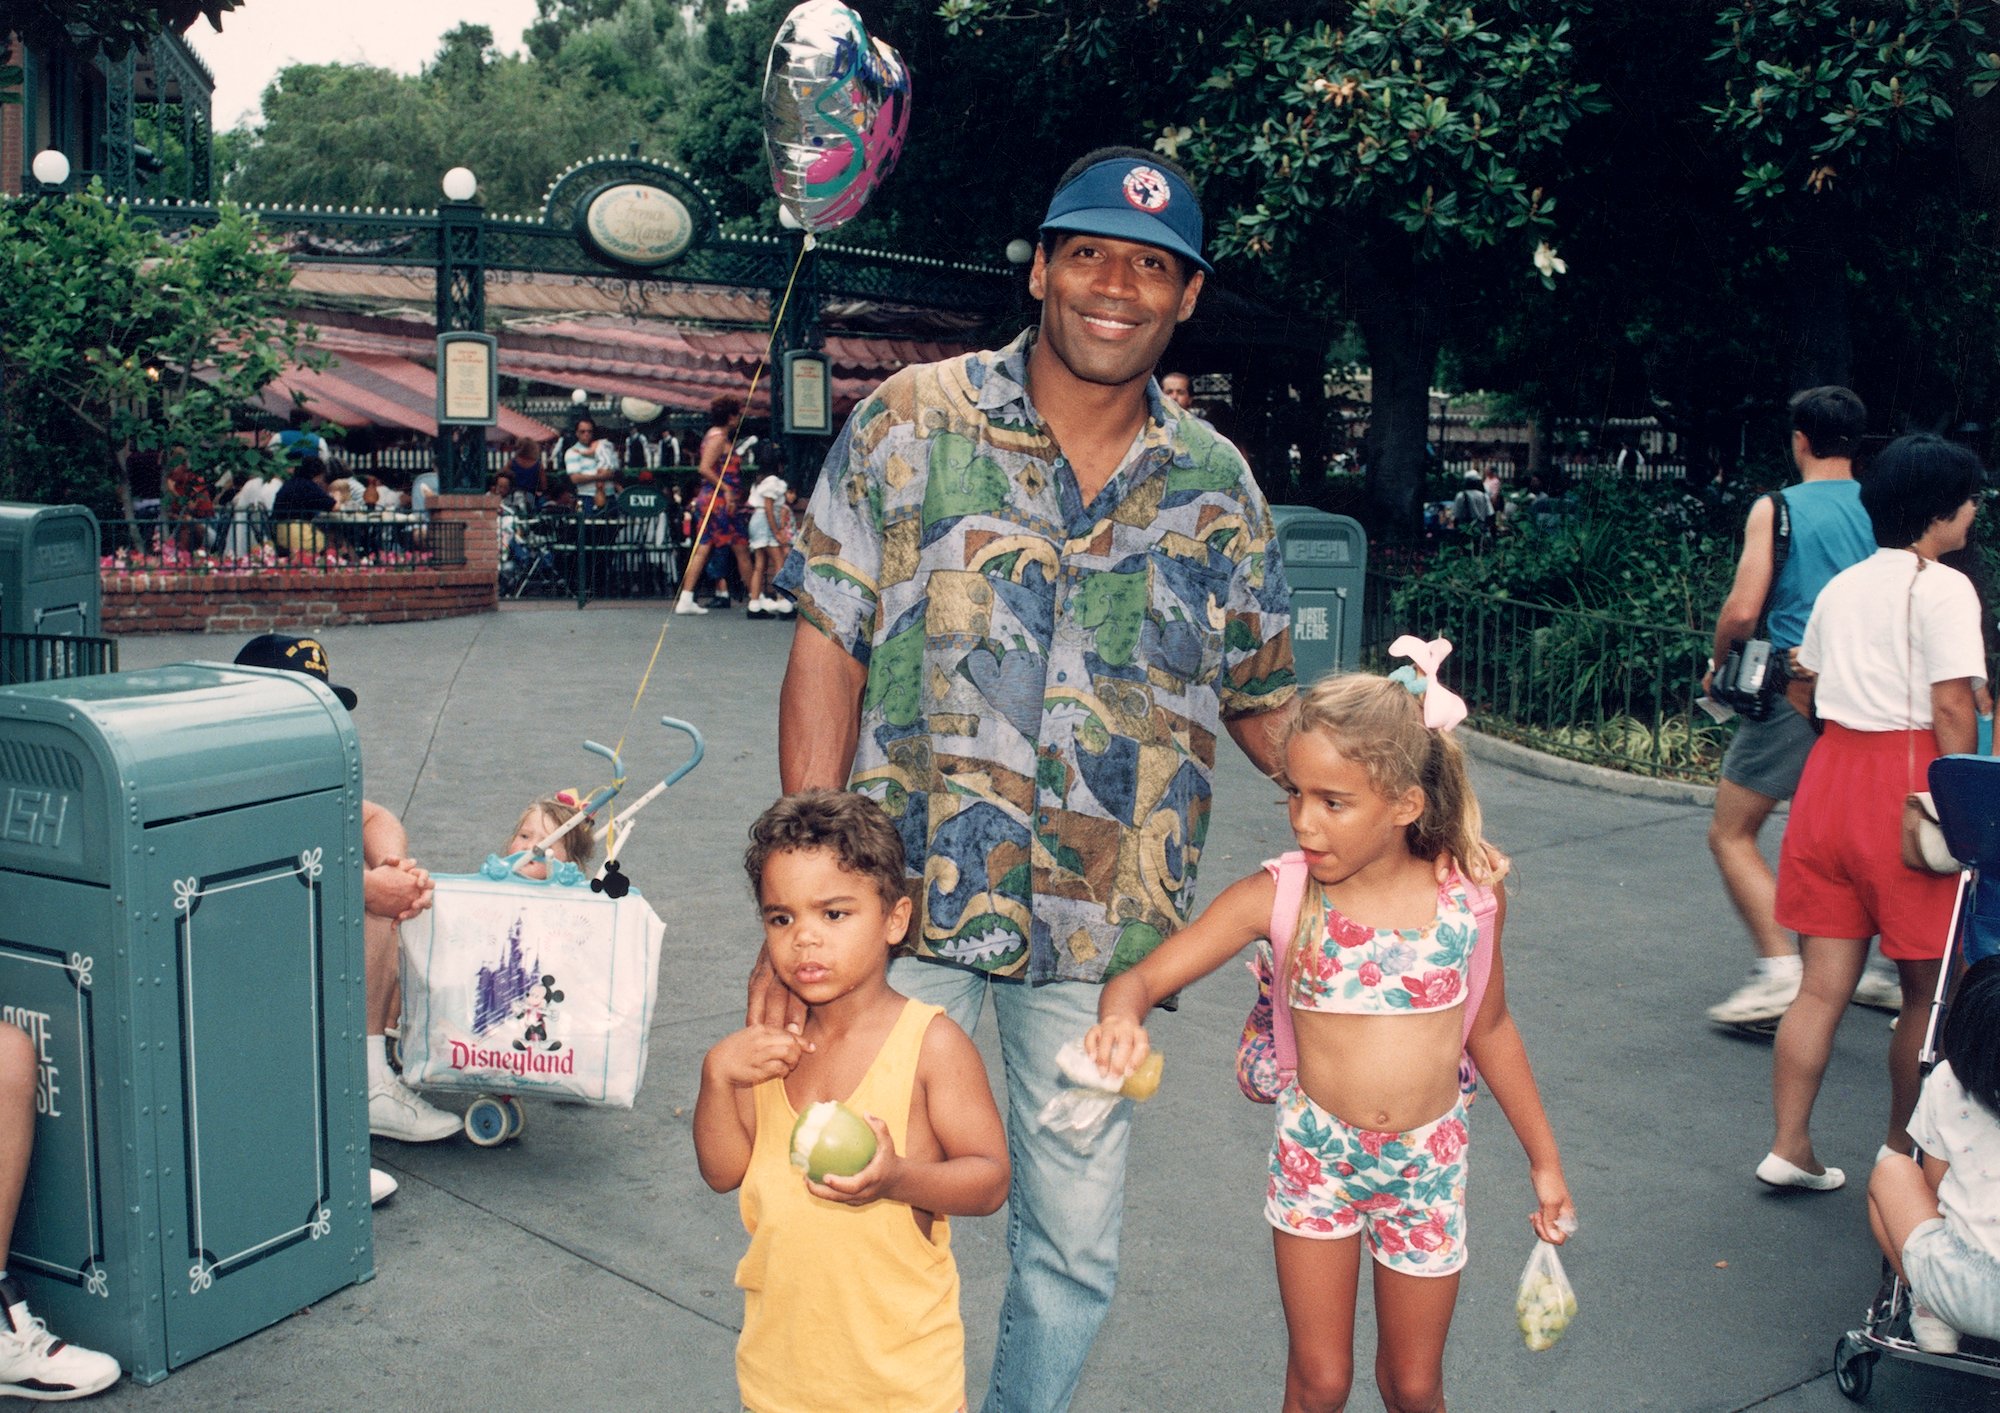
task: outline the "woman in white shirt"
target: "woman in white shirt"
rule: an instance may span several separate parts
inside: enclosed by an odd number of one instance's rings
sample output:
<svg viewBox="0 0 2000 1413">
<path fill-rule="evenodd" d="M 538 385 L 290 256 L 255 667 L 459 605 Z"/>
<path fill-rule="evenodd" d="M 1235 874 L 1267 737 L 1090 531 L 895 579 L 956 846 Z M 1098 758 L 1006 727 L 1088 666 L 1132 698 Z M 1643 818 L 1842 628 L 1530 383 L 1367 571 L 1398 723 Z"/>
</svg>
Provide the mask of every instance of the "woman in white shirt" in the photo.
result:
<svg viewBox="0 0 2000 1413">
<path fill-rule="evenodd" d="M 1926 788 L 1928 765 L 1940 755 L 1973 751 L 1978 737 L 1974 693 L 1986 677 L 1978 597 L 1967 577 L 1936 559 L 1965 545 L 1983 472 L 1973 452 L 1931 434 L 1900 437 L 1875 458 L 1860 483 L 1879 549 L 1830 580 L 1817 599 L 1795 659 L 1802 676 L 1813 675 L 1814 705 L 1825 729 L 1807 760 L 1784 836 L 1777 882 L 1776 921 L 1802 936 L 1803 985 L 1776 1032 L 1773 1068 L 1774 1140 L 1756 1175 L 1769 1185 L 1827 1191 L 1843 1185 L 1843 1171 L 1820 1164 L 1808 1127 L 1837 1028 L 1865 962 L 1871 936 L 1898 969 L 1905 1002 L 1888 1052 L 1892 1095 L 1886 1145 L 1907 1151 L 1906 1126 L 1918 1093 L 1917 1059 L 1950 923 L 1957 880 L 1910 869 L 1901 862 L 1901 817 L 1906 793 Z"/>
</svg>

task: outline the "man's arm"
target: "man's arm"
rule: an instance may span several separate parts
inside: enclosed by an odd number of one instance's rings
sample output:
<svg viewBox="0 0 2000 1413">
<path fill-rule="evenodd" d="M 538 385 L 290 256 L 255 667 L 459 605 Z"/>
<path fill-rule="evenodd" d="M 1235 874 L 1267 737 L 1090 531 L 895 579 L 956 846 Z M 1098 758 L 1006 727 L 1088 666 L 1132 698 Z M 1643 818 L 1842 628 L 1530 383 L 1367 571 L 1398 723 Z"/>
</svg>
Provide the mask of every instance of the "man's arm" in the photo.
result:
<svg viewBox="0 0 2000 1413">
<path fill-rule="evenodd" d="M 1750 510 L 1746 523 L 1744 544 L 1731 589 L 1720 611 L 1712 647 L 1712 660 L 1719 664 L 1726 656 L 1733 640 L 1746 640 L 1752 637 L 1772 584 L 1773 572 L 1773 510 L 1768 498 L 1760 497 Z"/>
<path fill-rule="evenodd" d="M 1225 724 L 1229 733 L 1243 751 L 1264 775 L 1273 779 L 1282 778 L 1285 764 L 1283 744 L 1292 706 L 1288 705 L 1268 711 L 1229 719 Z"/>
<path fill-rule="evenodd" d="M 867 678 L 866 667 L 804 617 L 797 623 L 779 703 L 779 760 L 782 791 L 788 794 L 808 788 L 843 789 L 847 784 L 858 742 L 862 700 Z"/>
</svg>

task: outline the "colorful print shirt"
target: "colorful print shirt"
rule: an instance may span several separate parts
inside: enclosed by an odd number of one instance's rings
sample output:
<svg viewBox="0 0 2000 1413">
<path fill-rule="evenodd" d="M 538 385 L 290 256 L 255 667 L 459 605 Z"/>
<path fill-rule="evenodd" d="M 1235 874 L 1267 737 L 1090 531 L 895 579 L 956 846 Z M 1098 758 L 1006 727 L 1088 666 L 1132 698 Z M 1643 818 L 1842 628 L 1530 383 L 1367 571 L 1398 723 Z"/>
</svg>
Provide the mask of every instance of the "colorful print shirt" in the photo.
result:
<svg viewBox="0 0 2000 1413">
<path fill-rule="evenodd" d="M 1439 887 L 1437 916 L 1422 929 L 1379 929 L 1353 921 L 1326 904 L 1317 945 L 1303 948 L 1289 994 L 1291 1006 L 1300 1010 L 1348 1014 L 1391 1014 L 1448 1008 L 1467 999 L 1471 959 L 1478 940 L 1478 925 L 1464 877 L 1454 869 Z"/>
<path fill-rule="evenodd" d="M 916 954 L 1004 976 L 1098 982 L 1133 965 L 1189 917 L 1207 822 L 1217 735 L 1222 721 L 1278 709 L 1295 695 L 1288 598 L 1267 506 L 1236 448 L 1148 388 L 1148 420 L 1123 464 L 1090 506 L 1025 390 L 1032 331 L 1004 349 L 901 370 L 854 410 L 831 452 L 777 586 L 795 595 L 802 616 L 868 668 L 851 787 L 878 800 L 899 826 L 913 875 L 922 877 Z"/>
</svg>

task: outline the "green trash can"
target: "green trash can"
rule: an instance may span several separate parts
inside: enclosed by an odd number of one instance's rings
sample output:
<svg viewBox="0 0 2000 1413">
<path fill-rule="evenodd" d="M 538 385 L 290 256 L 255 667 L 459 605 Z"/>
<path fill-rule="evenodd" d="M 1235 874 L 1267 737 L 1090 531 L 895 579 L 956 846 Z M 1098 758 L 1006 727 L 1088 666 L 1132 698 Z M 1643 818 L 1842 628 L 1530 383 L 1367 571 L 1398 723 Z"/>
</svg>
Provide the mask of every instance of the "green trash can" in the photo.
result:
<svg viewBox="0 0 2000 1413">
<path fill-rule="evenodd" d="M 1291 592 L 1292 618 L 1291 634 L 1299 682 L 1303 688 L 1328 673 L 1354 670 L 1359 666 L 1367 552 L 1366 532 L 1357 520 L 1308 507 L 1283 505 L 1272 507 L 1280 557 Z"/>
<path fill-rule="evenodd" d="M 186 663 L 161 669 L 0 688 L 0 1017 L 27 1030 L 41 1057 L 34 1160 L 6 1263 L 38 1313 L 68 1340 L 109 1353 L 142 1384 L 373 1274 L 364 1032 L 359 745 L 347 712 L 324 686 L 301 674 Z"/>
<path fill-rule="evenodd" d="M 100 631 L 101 609 L 99 526 L 89 508 L 73 505 L 51 506 L 0 501 L 0 633 L 97 637 Z"/>
</svg>

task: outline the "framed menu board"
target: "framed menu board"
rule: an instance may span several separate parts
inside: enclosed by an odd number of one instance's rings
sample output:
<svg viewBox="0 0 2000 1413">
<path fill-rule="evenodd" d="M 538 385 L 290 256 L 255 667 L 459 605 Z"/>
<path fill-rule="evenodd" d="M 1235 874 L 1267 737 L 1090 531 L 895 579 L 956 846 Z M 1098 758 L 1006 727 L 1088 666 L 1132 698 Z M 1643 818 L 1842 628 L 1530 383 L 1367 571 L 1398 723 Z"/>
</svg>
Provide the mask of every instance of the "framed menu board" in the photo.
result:
<svg viewBox="0 0 2000 1413">
<path fill-rule="evenodd" d="M 833 429 L 829 361 L 823 354 L 796 350 L 784 356 L 785 383 L 784 392 L 784 431 L 789 434 L 831 434 Z"/>
<path fill-rule="evenodd" d="M 479 332 L 450 332 L 437 335 L 437 422 L 441 425 L 492 425 L 498 421 L 497 373 L 497 337 Z"/>
</svg>

